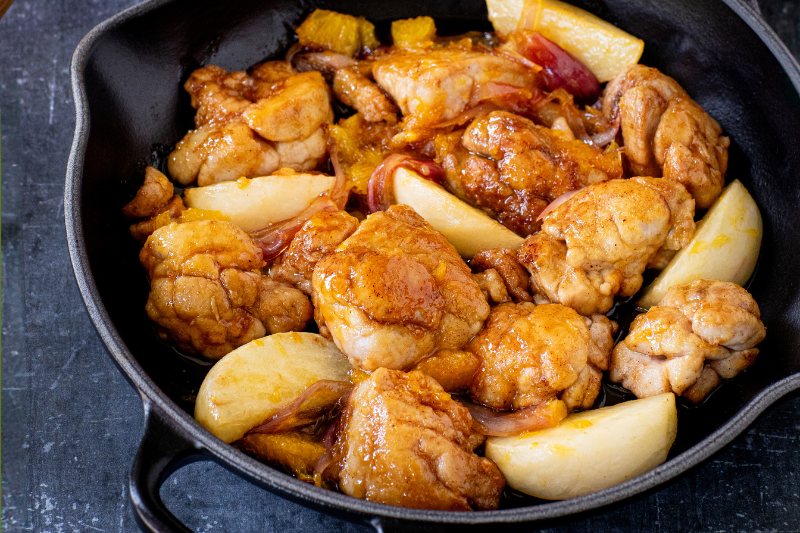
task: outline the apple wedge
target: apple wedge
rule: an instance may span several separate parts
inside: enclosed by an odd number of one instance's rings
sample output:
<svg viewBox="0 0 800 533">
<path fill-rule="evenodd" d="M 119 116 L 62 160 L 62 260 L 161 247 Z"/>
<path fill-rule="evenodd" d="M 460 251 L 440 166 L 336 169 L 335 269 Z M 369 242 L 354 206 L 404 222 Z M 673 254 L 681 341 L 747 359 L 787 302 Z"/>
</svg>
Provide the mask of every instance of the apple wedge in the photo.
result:
<svg viewBox="0 0 800 533">
<path fill-rule="evenodd" d="M 335 176 L 289 173 L 248 179 L 243 177 L 236 181 L 224 182 L 208 186 L 187 189 L 184 193 L 184 201 L 187 207 L 219 212 L 246 232 L 260 230 L 273 223 L 293 218 L 307 208 L 316 197 L 333 187 Z"/>
<path fill-rule="evenodd" d="M 523 29 L 536 31 L 568 51 L 591 70 L 601 83 L 608 81 L 627 66 L 638 62 L 643 52 L 644 42 L 594 15 L 588 12 L 558 0 L 487 0 L 489 18 L 498 34 L 506 35 L 518 29 Z"/>
<path fill-rule="evenodd" d="M 554 500 L 573 498 L 607 488 L 641 475 L 664 462 L 677 435 L 677 413 L 674 394 L 668 393 L 631 401 L 610 407 L 569 415 L 557 427 L 510 437 L 489 437 L 486 443 L 486 457 L 494 461 L 503 473 L 509 486 L 514 489 L 539 498 Z"/>
<path fill-rule="evenodd" d="M 481 250 L 496 248 L 507 248 L 515 251 L 523 244 L 524 239 L 484 213 L 459 199 L 434 183 L 405 168 L 401 167 L 394 172 L 394 194 L 396 203 L 410 206 L 432 226 L 444 235 L 447 239 L 458 251 L 461 256 L 470 259 Z"/>
<path fill-rule="evenodd" d="M 317 334 L 292 332 L 276 334 L 252 341 L 231 352 L 218 361 L 207 375 L 199 390 L 195 406 L 195 419 L 212 433 L 227 443 L 240 439 L 249 430 L 271 416 L 294 400 L 310 385 L 320 380 L 349 381 L 351 368 L 346 356 L 339 351 L 332 342 Z"/>
<path fill-rule="evenodd" d="M 720 196 L 697 225 L 695 233 L 690 243 L 679 251 L 655 280 L 644 291 L 637 305 L 646 310 L 659 302 L 670 287 L 687 283 L 700 279 L 713 279 L 735 283 L 742 286 L 750 279 L 758 259 L 763 231 L 761 214 L 753 198 L 739 180 L 735 180 L 722 191 Z"/>
</svg>

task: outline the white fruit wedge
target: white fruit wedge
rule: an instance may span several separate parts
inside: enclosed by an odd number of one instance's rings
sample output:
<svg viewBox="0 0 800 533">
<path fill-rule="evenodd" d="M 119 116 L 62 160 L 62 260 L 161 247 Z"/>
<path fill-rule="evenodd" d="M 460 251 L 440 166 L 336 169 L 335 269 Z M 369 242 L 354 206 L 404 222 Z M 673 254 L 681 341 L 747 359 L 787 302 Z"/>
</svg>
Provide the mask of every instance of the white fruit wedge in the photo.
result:
<svg viewBox="0 0 800 533">
<path fill-rule="evenodd" d="M 679 251 L 655 280 L 644 291 L 637 305 L 645 310 L 657 304 L 672 286 L 685 284 L 700 279 L 711 279 L 732 282 L 742 286 L 749 280 L 756 266 L 760 250 L 763 231 L 762 216 L 753 198 L 738 179 L 728 185 L 697 226 L 691 242 Z"/>
<path fill-rule="evenodd" d="M 551 500 L 561 500 L 580 496 L 604 489 L 634 478 L 650 470 L 664 462 L 677 435 L 677 413 L 674 394 L 668 393 L 631 401 L 610 407 L 569 415 L 557 427 L 510 437 L 490 437 L 486 443 L 486 456 L 497 464 L 511 488 L 536 497 Z"/>
<path fill-rule="evenodd" d="M 262 229 L 271 224 L 292 218 L 299 214 L 310 205 L 315 198 L 333 187 L 335 177 L 326 175 L 288 174 L 282 175 L 274 175 L 249 179 L 241 177 L 238 181 L 223 182 L 208 186 L 187 189 L 184 193 L 184 201 L 187 207 L 211 211 L 218 211 L 243 230 L 249 232 Z"/>
<path fill-rule="evenodd" d="M 470 259 L 480 250 L 495 248 L 506 248 L 515 251 L 520 247 L 524 239 L 478 209 L 471 206 L 432 182 L 407 169 L 399 167 L 394 174 L 394 194 L 396 203 L 410 206 L 432 226 L 444 235 L 457 250 L 461 256 Z"/>
<path fill-rule="evenodd" d="M 518 29 L 523 29 L 536 31 L 565 49 L 590 69 L 601 83 L 608 81 L 629 65 L 637 63 L 643 53 L 644 41 L 586 11 L 558 0 L 487 0 L 489 18 L 498 34 L 506 35 Z"/>
<path fill-rule="evenodd" d="M 320 380 L 350 381 L 351 367 L 345 355 L 340 352 L 332 342 L 317 334 L 292 332 L 276 334 L 252 341 L 231 352 L 218 361 L 207 375 L 199 390 L 195 407 L 195 419 L 212 433 L 226 442 L 232 442 L 241 438 L 246 432 L 273 415 L 300 395 L 307 387 Z"/>
</svg>

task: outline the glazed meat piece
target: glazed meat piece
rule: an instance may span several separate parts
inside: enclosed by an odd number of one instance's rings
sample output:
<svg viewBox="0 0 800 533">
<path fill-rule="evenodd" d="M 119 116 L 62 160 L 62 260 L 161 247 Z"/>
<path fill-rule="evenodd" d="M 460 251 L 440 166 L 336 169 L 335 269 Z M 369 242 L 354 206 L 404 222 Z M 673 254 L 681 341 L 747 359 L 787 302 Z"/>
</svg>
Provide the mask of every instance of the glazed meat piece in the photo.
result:
<svg viewBox="0 0 800 533">
<path fill-rule="evenodd" d="M 469 263 L 474 270 L 482 271 L 495 270 L 501 278 L 508 293 L 515 302 L 532 301 L 532 297 L 528 291 L 530 277 L 525 268 L 520 263 L 515 252 L 507 249 L 492 249 L 479 251 Z"/>
<path fill-rule="evenodd" d="M 525 236 L 538 231 L 540 224 L 537 217 L 551 201 L 565 193 L 579 189 L 590 184 L 621 177 L 622 170 L 619 158 L 605 154 L 600 150 L 580 141 L 566 139 L 558 132 L 535 124 L 526 118 L 504 111 L 493 111 L 473 121 L 459 138 L 459 132 L 440 136 L 435 140 L 436 160 L 445 167 L 447 188 L 456 195 L 471 204 L 481 208 L 514 231 Z"/>
<path fill-rule="evenodd" d="M 397 122 L 398 109 L 387 97 L 376 83 L 369 79 L 355 68 L 343 68 L 336 71 L 333 81 L 333 87 L 334 93 L 339 100 L 345 104 L 352 107 L 363 116 L 367 122 L 379 122 L 383 121 L 392 124 Z"/>
<path fill-rule="evenodd" d="M 276 82 L 269 91 L 247 108 L 242 114 L 248 125 L 262 137 L 270 141 L 281 142 L 298 141 L 309 137 L 325 124 L 332 124 L 333 117 L 328 88 L 321 74 L 313 71 L 294 75 Z"/>
<path fill-rule="evenodd" d="M 480 362 L 474 354 L 461 350 L 440 350 L 430 357 L 418 363 L 412 369 L 423 373 L 433 378 L 448 392 L 459 391 L 468 388 L 474 375 L 480 366 Z"/>
<path fill-rule="evenodd" d="M 617 326 L 603 315 L 594 315 L 590 318 L 583 317 L 570 308 L 556 304 L 537 305 L 525 302 L 520 304 L 505 303 L 493 308 L 484 328 L 467 346 L 466 350 L 476 355 L 482 363 L 472 382 L 470 393 L 473 400 L 490 408 L 503 410 L 520 409 L 541 404 L 554 398 L 562 399 L 568 410 L 591 408 L 599 392 L 603 370 L 607 368 L 609 355 L 613 344 L 612 334 Z"/>
<path fill-rule="evenodd" d="M 347 238 L 355 232 L 358 226 L 358 220 L 344 211 L 321 211 L 305 223 L 292 240 L 289 246 L 276 260 L 270 269 L 270 276 L 273 280 L 289 283 L 310 296 L 312 294 L 311 281 L 314 268 L 321 259 L 332 252 Z"/>
<path fill-rule="evenodd" d="M 123 207 L 123 214 L 130 218 L 148 218 L 154 216 L 163 211 L 172 198 L 174 191 L 173 185 L 164 174 L 152 167 L 146 167 L 144 183 L 139 189 L 133 199 Z"/>
<path fill-rule="evenodd" d="M 453 47 L 429 50 L 401 50 L 376 60 L 373 65 L 374 79 L 392 98 L 404 115 L 404 122 L 407 126 L 416 128 L 434 125 L 439 122 L 454 118 L 477 100 L 489 83 L 529 89 L 533 95 L 537 92 L 535 72 L 530 68 L 501 56 Z"/>
<path fill-rule="evenodd" d="M 297 74 L 288 63 L 275 61 L 257 65 L 249 75 L 243 71 L 230 73 L 218 67 L 208 66 L 194 71 L 184 86 L 192 98 L 192 106 L 198 110 L 195 119 L 196 129 L 190 131 L 176 146 L 168 161 L 170 175 L 184 186 L 195 181 L 201 186 L 246 177 L 264 176 L 282 167 L 305 171 L 315 168 L 326 155 L 326 135 L 324 126 L 332 123 L 333 115 L 327 86 L 320 74 L 316 72 Z"/>
<path fill-rule="evenodd" d="M 595 184 L 579 191 L 548 213 L 543 222 L 541 233 L 528 238 L 519 251 L 520 262 L 528 268 L 532 276 L 532 289 L 543 293 L 551 301 L 572 307 L 585 315 L 607 312 L 613 304 L 613 296 L 629 297 L 636 293 L 642 285 L 642 274 L 648 265 L 654 265 L 664 251 L 677 251 L 689 242 L 694 232 L 694 201 L 681 184 L 663 179 L 638 177 L 625 180 L 621 179 Z"/>
<path fill-rule="evenodd" d="M 159 335 L 166 340 L 174 340 L 181 349 L 215 360 L 251 340 L 273 333 L 302 330 L 311 317 L 312 309 L 307 297 L 295 288 L 260 275 L 259 269 L 264 266 L 261 252 L 246 233 L 232 223 L 219 221 L 197 221 L 160 227 L 148 238 L 140 254 L 140 261 L 147 271 L 151 282 L 151 289 L 146 306 L 147 315 L 158 325 Z"/>
<path fill-rule="evenodd" d="M 613 381 L 621 383 L 640 398 L 667 392 L 685 396 L 695 403 L 701 401 L 722 379 L 730 379 L 753 363 L 759 351 L 755 346 L 765 338 L 766 330 L 761 320 L 758 305 L 746 290 L 732 283 L 712 280 L 698 280 L 689 284 L 672 287 L 658 304 L 635 319 L 626 338 L 615 347 L 610 367 L 610 376 Z"/>
<path fill-rule="evenodd" d="M 280 158 L 274 146 L 263 139 L 239 119 L 234 119 L 223 125 L 204 125 L 188 132 L 170 155 L 168 167 L 171 176 L 178 182 L 187 186 L 196 180 L 198 185 L 203 186 L 225 181 L 231 181 L 243 176 L 252 177 L 267 175 L 280 168 Z"/>
<path fill-rule="evenodd" d="M 661 176 L 682 183 L 694 198 L 699 209 L 708 208 L 721 192 L 727 167 L 730 138 L 723 136 L 719 124 L 693 101 L 676 81 L 655 69 L 641 65 L 632 65 L 607 84 L 602 103 L 604 113 L 608 118 L 619 119 L 627 158 L 633 175 Z"/>
<path fill-rule="evenodd" d="M 379 368 L 407 369 L 439 349 L 459 349 L 480 330 L 489 311 L 489 307 L 471 273 L 452 245 L 409 207 L 395 204 L 388 211 L 374 213 L 361 223 L 358 229 L 332 253 L 317 263 L 312 278 L 313 296 L 317 321 L 322 332 L 328 330 L 336 344 L 348 357 L 353 366 L 369 371 Z"/>
<path fill-rule="evenodd" d="M 503 475 L 492 461 L 478 456 L 473 452 L 472 420 L 468 410 L 452 399 L 435 380 L 419 372 L 407 373 L 381 368 L 356 386 L 350 397 L 340 423 L 340 431 L 337 447 L 341 454 L 339 485 L 344 494 L 375 502 L 412 508 L 447 510 L 496 509 L 505 484 Z"/>
</svg>

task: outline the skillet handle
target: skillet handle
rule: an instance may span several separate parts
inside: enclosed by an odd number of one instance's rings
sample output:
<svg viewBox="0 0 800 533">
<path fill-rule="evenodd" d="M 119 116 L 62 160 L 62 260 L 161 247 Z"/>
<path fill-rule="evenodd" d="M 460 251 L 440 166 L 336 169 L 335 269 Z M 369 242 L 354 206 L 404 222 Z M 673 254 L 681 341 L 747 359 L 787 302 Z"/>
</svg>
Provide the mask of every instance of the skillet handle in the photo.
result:
<svg viewBox="0 0 800 533">
<path fill-rule="evenodd" d="M 142 530 L 154 533 L 193 533 L 182 523 L 167 509 L 160 497 L 160 487 L 169 475 L 181 467 L 202 458 L 202 449 L 196 441 L 168 424 L 164 413 L 149 401 L 144 399 L 145 423 L 144 434 L 133 463 L 129 481 L 130 498 L 135 511 L 138 524 Z"/>
</svg>

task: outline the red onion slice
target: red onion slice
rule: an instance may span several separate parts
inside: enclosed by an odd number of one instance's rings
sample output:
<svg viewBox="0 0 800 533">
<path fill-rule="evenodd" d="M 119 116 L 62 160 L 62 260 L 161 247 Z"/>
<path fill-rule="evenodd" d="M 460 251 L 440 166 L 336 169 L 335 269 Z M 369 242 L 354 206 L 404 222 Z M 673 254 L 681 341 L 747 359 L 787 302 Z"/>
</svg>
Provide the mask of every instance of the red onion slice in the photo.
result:
<svg viewBox="0 0 800 533">
<path fill-rule="evenodd" d="M 473 420 L 473 430 L 481 434 L 489 436 L 510 436 L 519 435 L 525 432 L 545 429 L 557 426 L 562 419 L 566 417 L 567 413 L 565 404 L 559 400 L 550 400 L 541 404 L 510 412 L 497 412 L 482 406 L 476 405 L 465 401 L 465 405 L 469 410 Z"/>
<path fill-rule="evenodd" d="M 368 183 L 368 205 L 371 213 L 385 210 L 394 203 L 393 186 L 392 179 L 396 170 L 401 167 L 411 170 L 423 177 L 437 183 L 442 183 L 445 173 L 442 167 L 435 162 L 415 159 L 411 156 L 404 154 L 391 154 L 375 169 Z"/>
<path fill-rule="evenodd" d="M 328 380 L 319 380 L 306 388 L 304 392 L 288 405 L 281 409 L 270 418 L 248 431 L 246 435 L 261 433 L 265 434 L 280 433 L 317 422 L 319 418 L 342 403 L 348 396 L 353 387 L 352 383 Z"/>
<path fill-rule="evenodd" d="M 296 234 L 307 221 L 320 211 L 335 211 L 339 207 L 326 195 L 322 195 L 314 200 L 306 209 L 296 216 L 290 219 L 272 224 L 263 229 L 251 232 L 250 235 L 254 242 L 262 250 L 264 261 L 270 261 L 282 253 L 289 245 Z"/>
<path fill-rule="evenodd" d="M 615 140 L 620 127 L 620 119 L 618 116 L 606 131 L 592 135 L 591 140 L 593 145 L 603 148 L 605 147 Z"/>
<path fill-rule="evenodd" d="M 543 220 L 547 215 L 569 199 L 578 192 L 578 190 L 565 193 L 561 195 L 554 200 L 538 215 L 537 220 Z"/>
<path fill-rule="evenodd" d="M 336 457 L 335 443 L 337 441 L 340 429 L 340 419 L 338 418 L 332 422 L 323 435 L 321 441 L 327 451 L 318 459 L 314 469 L 315 479 L 315 484 L 321 487 L 324 472 L 334 461 Z"/>
<path fill-rule="evenodd" d="M 546 87 L 551 91 L 562 87 L 577 98 L 586 101 L 593 101 L 600 94 L 600 84 L 594 74 L 584 65 L 568 52 L 555 43 L 536 32 L 529 32 L 517 44 L 518 51 L 525 57 L 542 66 L 541 76 Z"/>
</svg>

